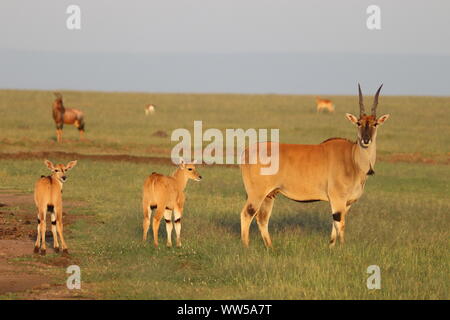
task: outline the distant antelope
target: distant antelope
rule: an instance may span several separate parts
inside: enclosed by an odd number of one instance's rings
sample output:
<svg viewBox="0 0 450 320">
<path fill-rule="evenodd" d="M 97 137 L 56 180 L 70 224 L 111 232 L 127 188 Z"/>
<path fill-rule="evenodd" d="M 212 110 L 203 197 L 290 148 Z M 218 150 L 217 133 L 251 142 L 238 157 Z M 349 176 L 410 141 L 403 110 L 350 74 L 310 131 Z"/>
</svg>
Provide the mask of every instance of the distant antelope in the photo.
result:
<svg viewBox="0 0 450 320">
<path fill-rule="evenodd" d="M 174 220 L 176 235 L 176 243 L 177 247 L 181 247 L 181 240 L 180 236 L 181 228 L 181 220 L 183 213 L 185 199 L 184 190 L 189 179 L 200 181 L 202 178 L 196 169 L 194 164 L 186 164 L 183 159 L 180 159 L 180 165 L 171 176 L 166 176 L 153 172 L 145 181 L 143 191 L 143 212 L 144 216 L 143 223 L 143 241 L 147 240 L 147 234 L 150 224 L 151 211 L 156 208 L 156 212 L 153 218 L 153 226 L 154 246 L 158 247 L 158 233 L 160 222 L 163 216 L 166 222 L 167 240 L 167 246 L 172 247 L 171 233 L 173 228 L 172 219 L 172 211 L 174 211 Z"/>
<path fill-rule="evenodd" d="M 43 176 L 35 183 L 34 196 L 35 203 L 38 209 L 38 216 L 37 220 L 38 224 L 37 231 L 37 239 L 35 245 L 34 252 L 37 253 L 41 250 L 41 255 L 46 255 L 46 249 L 45 235 L 46 231 L 46 213 L 51 212 L 51 218 L 54 248 L 55 252 L 59 252 L 59 245 L 57 237 L 58 232 L 62 245 L 63 253 L 68 253 L 67 245 L 66 245 L 63 234 L 63 224 L 62 217 L 63 213 L 62 208 L 62 193 L 63 183 L 67 180 L 66 172 L 74 167 L 77 163 L 77 161 L 71 161 L 65 167 L 62 163 L 55 166 L 50 160 L 45 160 L 45 164 L 52 172 L 51 176 Z"/>
<path fill-rule="evenodd" d="M 80 139 L 83 140 L 84 134 L 84 129 L 85 125 L 83 112 L 77 109 L 68 108 L 64 108 L 62 96 L 60 93 L 54 93 L 56 98 L 53 103 L 53 118 L 55 122 L 56 126 L 57 141 L 60 143 L 62 142 L 62 130 L 64 124 L 74 124 L 79 131 L 80 135 Z"/>
<path fill-rule="evenodd" d="M 316 104 L 317 112 L 319 112 L 322 110 L 327 110 L 330 112 L 334 112 L 335 108 L 334 109 L 334 105 L 331 100 L 325 99 L 321 99 L 320 97 L 316 97 Z"/>
<path fill-rule="evenodd" d="M 256 217 L 260 232 L 267 247 L 271 247 L 272 243 L 268 230 L 268 225 L 273 206 L 275 195 L 280 193 L 293 200 L 300 202 L 325 201 L 330 201 L 333 221 L 330 243 L 330 247 L 334 246 L 338 235 L 340 242 L 344 242 L 345 219 L 351 205 L 361 197 L 367 177 L 373 174 L 376 157 L 376 145 L 377 127 L 382 124 L 388 119 L 389 115 L 383 115 L 377 119 L 376 112 L 381 85 L 376 93 L 370 116 L 365 113 L 361 90 L 358 84 L 359 96 L 360 114 L 359 118 L 351 114 L 346 114 L 347 119 L 357 127 L 357 141 L 353 142 L 340 138 L 331 138 L 318 145 L 279 144 L 279 171 L 273 175 L 260 175 L 260 168 L 264 166 L 258 160 L 258 164 L 241 164 L 241 171 L 247 195 L 247 200 L 241 212 L 241 235 L 243 244 L 248 247 L 249 241 L 249 229 L 252 219 Z M 249 154 L 249 148 L 243 154 L 248 160 Z M 271 150 L 271 146 L 266 146 L 267 150 Z"/>
<path fill-rule="evenodd" d="M 146 116 L 150 114 L 151 116 L 155 111 L 155 106 L 152 104 L 150 104 L 146 106 L 145 110 L 145 114 Z"/>
</svg>

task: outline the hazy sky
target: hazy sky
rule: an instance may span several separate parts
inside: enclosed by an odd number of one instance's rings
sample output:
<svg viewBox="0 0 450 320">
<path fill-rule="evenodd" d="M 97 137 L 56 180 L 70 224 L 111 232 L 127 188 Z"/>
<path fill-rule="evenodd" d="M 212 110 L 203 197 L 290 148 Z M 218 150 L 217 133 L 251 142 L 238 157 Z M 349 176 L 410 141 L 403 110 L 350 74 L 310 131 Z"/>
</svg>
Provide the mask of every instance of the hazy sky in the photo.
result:
<svg viewBox="0 0 450 320">
<path fill-rule="evenodd" d="M 0 73 L 0 87 L 49 88 L 56 84 L 44 78 L 41 83 L 33 83 L 27 72 L 38 69 L 42 55 L 36 54 L 34 59 L 24 61 L 23 55 L 10 53 L 36 52 L 51 54 L 56 63 L 71 63 L 81 69 L 83 64 L 91 62 L 89 54 L 117 55 L 115 64 L 130 63 L 131 55 L 126 58 L 123 54 L 147 54 L 150 60 L 156 54 L 175 54 L 182 68 L 184 63 L 198 63 L 198 70 L 202 71 L 201 58 L 189 60 L 187 54 L 210 54 L 229 55 L 224 65 L 233 65 L 233 61 L 244 63 L 239 54 L 263 54 L 272 53 L 297 55 L 300 60 L 303 54 L 316 53 L 330 57 L 336 52 L 344 55 L 343 62 L 349 70 L 358 67 L 350 61 L 357 55 L 361 58 L 373 54 L 388 58 L 393 55 L 400 61 L 405 57 L 419 57 L 401 70 L 421 64 L 432 56 L 438 56 L 443 73 L 434 75 L 440 68 L 436 65 L 425 84 L 430 86 L 429 94 L 448 94 L 441 82 L 449 82 L 450 64 L 450 1 L 446 0 L 342 0 L 338 1 L 262 0 L 132 0 L 124 1 L 100 0 L 57 1 L 1 0 L 0 5 L 0 55 L 8 57 L 8 62 L 0 62 L 0 67 L 15 65 L 15 74 Z M 109 75 L 104 77 L 102 85 L 83 87 L 83 78 L 74 84 L 61 76 L 59 86 L 69 89 L 134 90 L 148 89 L 127 86 L 125 73 L 123 87 L 118 83 L 107 85 Z M 66 9 L 72 3 L 81 7 L 81 30 L 74 31 L 66 29 Z M 381 30 L 368 30 L 366 26 L 366 9 L 371 3 L 381 7 Z M 198 85 L 173 88 L 169 86 L 154 88 L 159 91 L 191 91 L 202 92 L 203 83 L 192 74 L 189 78 Z M 252 87 L 230 88 L 242 92 L 270 92 L 271 84 L 259 87 L 257 82 Z M 229 79 L 219 79 L 217 87 L 205 90 L 228 91 L 226 86 L 221 90 L 221 86 L 239 75 L 238 69 Z M 281 63 L 279 58 L 265 61 L 278 76 L 283 77 L 281 70 L 275 67 Z M 390 92 L 408 94 L 417 86 L 412 85 L 404 89 Z M 326 87 L 317 87 L 317 91 L 335 92 L 330 82 Z M 392 76 L 387 69 L 383 79 L 374 79 L 374 83 L 389 80 Z M 277 84 L 272 92 L 291 92 L 290 87 L 285 90 Z M 337 72 L 331 64 L 325 63 L 328 73 Z M 411 75 L 405 74 L 403 80 L 413 85 Z M 167 70 L 173 68 L 173 60 L 167 59 Z M 22 82 L 9 83 L 6 79 L 22 79 Z M 154 71 L 142 66 L 142 73 Z M 313 63 L 317 62 L 315 57 L 307 55 Z M 292 93 L 308 93 L 301 89 Z M 215 82 L 214 73 L 208 81 Z M 145 75 L 135 75 L 145 81 Z M 432 91 L 440 83 L 441 89 Z M 94 64 L 92 71 L 99 73 Z M 296 62 L 294 57 L 292 61 L 294 70 Z M 79 57 L 73 53 L 85 53 Z"/>
</svg>

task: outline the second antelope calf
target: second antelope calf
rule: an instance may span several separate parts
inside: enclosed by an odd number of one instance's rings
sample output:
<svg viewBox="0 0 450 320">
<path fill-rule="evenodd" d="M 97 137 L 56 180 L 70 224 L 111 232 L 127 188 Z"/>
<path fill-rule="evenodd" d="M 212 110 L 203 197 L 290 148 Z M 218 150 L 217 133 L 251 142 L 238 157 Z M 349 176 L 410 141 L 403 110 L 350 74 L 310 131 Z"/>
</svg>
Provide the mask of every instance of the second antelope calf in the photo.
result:
<svg viewBox="0 0 450 320">
<path fill-rule="evenodd" d="M 38 209 L 38 216 L 37 220 L 38 224 L 37 231 L 37 239 L 35 245 L 34 252 L 38 253 L 40 248 L 41 255 L 46 255 L 46 249 L 45 235 L 46 231 L 46 213 L 51 212 L 51 218 L 53 238 L 53 245 L 55 252 L 59 252 L 59 245 L 57 235 L 58 232 L 62 245 L 63 253 L 68 253 L 67 245 L 66 245 L 63 234 L 63 225 L 62 218 L 63 214 L 62 207 L 62 192 L 63 184 L 67 179 L 66 172 L 74 167 L 77 163 L 77 161 L 72 161 L 65 165 L 61 164 L 55 165 L 48 160 L 45 160 L 45 164 L 53 173 L 49 176 L 43 176 L 35 183 L 34 196 L 35 203 Z"/>
<path fill-rule="evenodd" d="M 167 246 L 172 247 L 171 233 L 175 224 L 176 240 L 177 247 L 181 247 L 181 240 L 180 236 L 181 228 L 181 221 L 185 199 L 184 190 L 189 179 L 199 181 L 202 179 L 201 175 L 197 172 L 194 164 L 186 164 L 181 158 L 179 166 L 171 176 L 162 175 L 154 172 L 145 180 L 143 191 L 143 212 L 144 216 L 143 223 L 143 241 L 146 241 L 149 227 L 152 210 L 156 208 L 156 212 L 153 218 L 153 226 L 154 246 L 158 247 L 158 232 L 161 220 L 163 215 L 166 223 L 167 239 Z M 172 210 L 174 213 L 174 220 L 172 224 Z"/>
</svg>

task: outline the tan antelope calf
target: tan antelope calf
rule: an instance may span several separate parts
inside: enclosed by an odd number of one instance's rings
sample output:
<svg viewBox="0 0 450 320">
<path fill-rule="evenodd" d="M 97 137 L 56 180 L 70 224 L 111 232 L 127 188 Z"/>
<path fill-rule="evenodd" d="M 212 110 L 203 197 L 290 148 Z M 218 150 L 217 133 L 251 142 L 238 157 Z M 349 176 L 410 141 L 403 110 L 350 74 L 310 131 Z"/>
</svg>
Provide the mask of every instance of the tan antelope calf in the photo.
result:
<svg viewBox="0 0 450 320">
<path fill-rule="evenodd" d="M 43 176 L 36 182 L 34 192 L 34 198 L 38 211 L 38 216 L 37 220 L 38 224 L 37 231 L 37 239 L 35 245 L 34 252 L 38 253 L 40 248 L 41 255 L 46 255 L 46 249 L 45 235 L 46 231 L 46 213 L 51 212 L 51 228 L 53 236 L 53 245 L 55 252 L 59 252 L 59 245 L 57 237 L 58 232 L 62 245 L 63 253 L 68 253 L 67 245 L 66 245 L 63 234 L 63 224 L 62 217 L 63 213 L 62 208 L 62 193 L 63 183 L 67 180 L 66 172 L 74 167 L 77 163 L 77 161 L 71 161 L 65 167 L 62 163 L 55 166 L 50 160 L 45 160 L 45 164 L 53 173 L 49 176 Z"/>
<path fill-rule="evenodd" d="M 146 241 L 148 231 L 150 224 L 151 210 L 156 209 L 153 219 L 153 226 L 154 246 L 158 247 L 158 232 L 161 220 L 164 215 L 166 224 L 167 238 L 167 246 L 170 247 L 172 246 L 171 234 L 173 229 L 172 216 L 172 210 L 174 213 L 174 220 L 176 235 L 176 243 L 177 247 L 181 247 L 181 240 L 180 236 L 181 228 L 181 220 L 183 213 L 185 198 L 184 190 L 189 179 L 200 181 L 202 178 L 196 169 L 194 164 L 186 164 L 183 159 L 180 159 L 180 163 L 178 167 L 171 176 L 166 176 L 153 172 L 145 181 L 143 191 L 143 212 L 144 216 L 143 223 L 143 241 Z"/>
<path fill-rule="evenodd" d="M 359 93 L 360 117 L 346 113 L 347 119 L 357 127 L 357 141 L 353 142 L 340 138 L 331 138 L 317 145 L 285 144 L 279 144 L 279 171 L 273 175 L 260 175 L 260 168 L 265 166 L 259 161 L 255 164 L 248 164 L 249 154 L 249 148 L 242 154 L 246 161 L 241 166 L 241 172 L 247 195 L 247 200 L 241 212 L 241 237 L 244 245 L 249 246 L 249 229 L 252 219 L 256 217 L 259 229 L 266 246 L 270 248 L 272 244 L 268 229 L 268 225 L 274 202 L 275 194 L 280 193 L 290 199 L 300 202 L 330 201 L 333 221 L 330 243 L 330 247 L 334 246 L 337 238 L 343 243 L 346 216 L 352 204 L 360 198 L 363 192 L 367 176 L 373 174 L 376 157 L 376 146 L 377 128 L 387 120 L 390 115 L 383 115 L 377 119 L 376 112 L 381 85 L 376 93 L 370 116 L 365 113 L 361 90 L 358 84 Z M 266 150 L 272 150 L 269 145 Z"/>
<path fill-rule="evenodd" d="M 317 112 L 320 112 L 322 110 L 327 110 L 330 112 L 334 112 L 335 109 L 334 105 L 331 100 L 325 99 L 321 99 L 320 97 L 316 97 L 316 106 Z"/>
<path fill-rule="evenodd" d="M 60 143 L 62 142 L 62 131 L 64 124 L 74 124 L 79 131 L 81 140 L 85 139 L 84 138 L 84 129 L 85 125 L 83 112 L 77 109 L 69 108 L 65 108 L 63 102 L 62 95 L 59 93 L 54 93 L 56 97 L 53 103 L 52 111 L 53 118 L 55 122 L 56 126 L 57 141 Z"/>
</svg>

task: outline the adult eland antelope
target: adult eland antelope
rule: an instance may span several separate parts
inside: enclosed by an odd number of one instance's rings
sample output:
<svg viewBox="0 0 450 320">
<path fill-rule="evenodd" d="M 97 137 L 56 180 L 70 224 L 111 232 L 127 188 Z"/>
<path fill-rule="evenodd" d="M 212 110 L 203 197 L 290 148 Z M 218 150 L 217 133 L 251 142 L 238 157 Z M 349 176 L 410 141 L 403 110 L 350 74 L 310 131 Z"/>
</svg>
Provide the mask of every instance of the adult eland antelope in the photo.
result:
<svg viewBox="0 0 450 320">
<path fill-rule="evenodd" d="M 161 220 L 163 215 L 166 223 L 167 239 L 167 246 L 170 247 L 172 246 L 171 234 L 175 223 L 176 241 L 177 248 L 181 246 L 181 240 L 180 236 L 181 230 L 181 220 L 183 213 L 185 198 L 184 190 L 189 179 L 200 181 L 203 177 L 196 171 L 195 164 L 188 164 L 181 158 L 179 166 L 171 176 L 166 176 L 153 172 L 145 181 L 143 191 L 143 212 L 144 216 L 143 223 L 143 241 L 146 241 L 149 227 L 152 210 L 156 210 L 153 220 L 153 226 L 154 246 L 158 248 L 158 232 Z M 174 211 L 174 223 L 172 223 L 172 211 Z"/>
<path fill-rule="evenodd" d="M 41 255 L 46 255 L 46 249 L 45 235 L 46 231 L 46 213 L 51 212 L 51 218 L 54 248 L 55 252 L 59 252 L 59 244 L 57 234 L 58 232 L 62 245 L 63 253 L 68 253 L 67 245 L 66 245 L 63 234 L 63 228 L 62 193 L 63 183 L 67 180 L 66 172 L 74 167 L 77 163 L 77 161 L 71 161 L 66 165 L 61 164 L 55 165 L 48 160 L 45 160 L 45 164 L 53 173 L 49 176 L 43 176 L 36 182 L 34 192 L 34 198 L 38 211 L 37 224 L 38 222 L 37 233 L 37 238 L 35 244 L 34 252 L 38 253 L 40 248 Z"/>
<path fill-rule="evenodd" d="M 82 140 L 84 136 L 84 129 L 85 125 L 83 112 L 77 109 L 69 108 L 64 107 L 62 95 L 59 93 L 54 93 L 56 98 L 53 103 L 52 111 L 53 118 L 55 122 L 56 128 L 57 140 L 60 144 L 62 141 L 62 131 L 64 124 L 74 124 L 79 131 L 80 135 L 80 139 Z"/>
<path fill-rule="evenodd" d="M 347 119 L 357 127 L 357 138 L 355 143 L 342 138 L 331 138 L 317 145 L 279 144 L 279 171 L 272 175 L 260 175 L 260 168 L 265 166 L 259 158 L 256 164 L 250 164 L 246 161 L 241 164 L 241 171 L 247 195 L 247 200 L 241 212 L 241 235 L 243 244 L 248 247 L 249 241 L 249 230 L 252 219 L 256 216 L 257 223 L 266 247 L 271 247 L 272 243 L 268 230 L 268 225 L 274 202 L 275 194 L 280 193 L 293 200 L 300 202 L 325 201 L 330 201 L 333 221 L 331 234 L 330 247 L 334 246 L 337 236 L 344 243 L 345 219 L 351 205 L 361 197 L 368 174 L 372 176 L 376 158 L 376 146 L 377 128 L 388 119 L 390 115 L 383 115 L 377 119 L 376 114 L 379 94 L 382 86 L 376 92 L 370 115 L 366 115 L 361 89 L 358 83 L 360 113 L 359 117 L 346 113 Z M 248 147 L 242 155 L 248 160 L 250 153 Z M 265 142 L 267 150 L 271 150 L 270 142 Z"/>
</svg>

